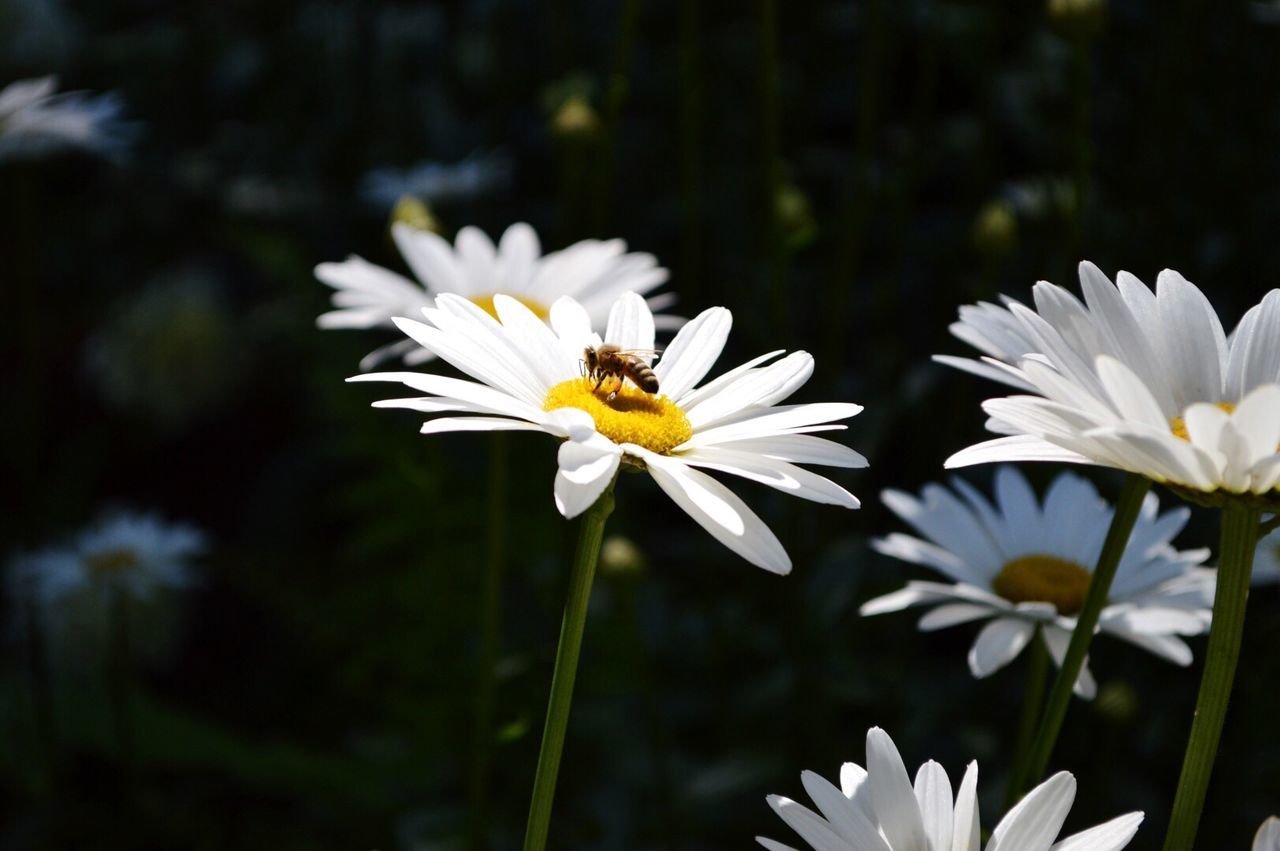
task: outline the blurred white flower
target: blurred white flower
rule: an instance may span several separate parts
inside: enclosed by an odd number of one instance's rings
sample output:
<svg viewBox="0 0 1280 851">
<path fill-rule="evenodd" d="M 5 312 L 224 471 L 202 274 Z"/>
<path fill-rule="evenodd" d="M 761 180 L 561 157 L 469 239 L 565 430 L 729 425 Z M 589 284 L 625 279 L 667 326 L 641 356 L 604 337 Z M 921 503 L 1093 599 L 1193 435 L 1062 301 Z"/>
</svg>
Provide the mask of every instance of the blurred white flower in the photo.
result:
<svg viewBox="0 0 1280 851">
<path fill-rule="evenodd" d="M 94 96 L 84 92 L 55 94 L 57 79 L 51 76 L 13 82 L 0 92 L 0 159 L 36 158 L 69 149 L 80 149 L 113 158 L 122 153 L 130 133 L 120 117 L 122 106 L 119 98 L 112 94 Z"/>
<path fill-rule="evenodd" d="M 978 851 L 981 847 L 976 762 L 970 762 L 953 799 L 951 783 L 943 767 L 934 761 L 925 762 L 917 772 L 913 786 L 902 759 L 891 738 L 881 728 L 871 728 L 866 737 L 867 768 L 847 762 L 840 772 L 840 789 L 810 770 L 802 773 L 802 782 L 819 813 L 785 797 L 774 795 L 767 799 L 771 807 L 814 851 Z M 985 851 L 1118 851 L 1128 845 L 1143 819 L 1143 812 L 1133 812 L 1055 842 L 1074 801 L 1077 781 L 1066 771 L 1057 773 L 1028 793 L 993 829 Z M 789 846 L 758 836 L 757 841 L 769 851 L 796 851 Z"/>
<path fill-rule="evenodd" d="M 352 381 L 393 381 L 430 396 L 380 401 L 374 405 L 447 415 L 426 421 L 421 432 L 535 430 L 561 438 L 553 493 L 558 511 L 570 519 L 592 506 L 614 479 L 622 463 L 647 470 L 664 493 L 718 540 L 753 564 L 781 574 L 790 571 L 790 559 L 769 527 L 726 487 L 700 469 L 736 475 L 812 501 L 856 508 L 859 501 L 841 486 L 798 465 L 807 464 L 862 468 L 867 460 L 849 448 L 809 433 L 845 428 L 832 423 L 857 415 L 860 405 L 833 403 L 778 405 L 806 383 L 813 370 L 813 357 L 797 351 L 767 366 L 759 366 L 782 352 L 770 352 L 697 387 L 723 351 L 733 318 L 727 309 L 713 307 L 682 327 L 652 370 L 658 386 L 650 393 L 619 377 L 606 385 L 583 373 L 585 349 L 606 343 L 637 352 L 653 350 L 655 322 L 643 298 L 627 292 L 612 306 L 603 338 L 595 332 L 588 310 L 567 296 L 550 305 L 549 325 L 521 301 L 501 294 L 492 298 L 496 319 L 469 299 L 446 293 L 422 311 L 428 321 L 395 320 L 403 332 L 475 380 L 464 380 L 410 371 L 359 375 Z"/>
<path fill-rule="evenodd" d="M 169 594 L 192 586 L 197 581 L 190 562 L 207 550 L 206 536 L 189 524 L 167 523 L 154 514 L 119 512 L 107 515 L 66 544 L 35 552 L 20 554 L 10 560 L 6 579 L 10 595 L 24 621 L 30 618 L 43 630 L 56 658 L 75 664 L 100 653 L 109 641 L 113 605 L 128 602 L 133 640 L 139 655 L 153 660 L 163 655 L 173 630 L 173 606 L 160 604 Z"/>
<path fill-rule="evenodd" d="M 433 206 L 453 201 L 473 198 L 499 189 L 510 181 L 512 166 L 508 158 L 497 154 L 474 155 L 456 163 L 425 161 L 406 169 L 385 167 L 370 171 L 362 179 L 359 190 L 360 197 L 369 205 L 381 211 L 387 210 L 406 194 L 420 197 Z"/>
<path fill-rule="evenodd" d="M 967 448 L 947 459 L 948 468 L 988 462 L 1039 460 L 1103 465 L 1201 492 L 1265 494 L 1280 484 L 1280 290 L 1274 290 L 1247 312 L 1230 338 L 1203 293 L 1175 271 L 1162 271 L 1154 293 L 1135 277 L 1121 271 L 1114 285 L 1094 264 L 1079 265 L 1085 304 L 1064 289 L 1042 281 L 1034 287 L 1036 311 L 1012 301 L 963 308 L 952 332 L 984 352 L 982 362 L 943 356 L 939 360 L 1034 393 L 990 400 L 982 406 L 990 416 L 987 429 L 1005 436 Z"/>
<path fill-rule="evenodd" d="M 1271 816 L 1261 825 L 1253 840 L 1252 851 L 1280 851 L 1280 817 Z"/>
<path fill-rule="evenodd" d="M 432 308 L 438 295 L 449 292 L 467 298 L 495 317 L 494 298 L 499 293 L 516 299 L 545 321 L 551 305 L 562 296 L 573 297 L 587 312 L 593 329 L 601 328 L 617 298 L 624 292 L 646 293 L 667 281 L 668 273 L 650 253 L 627 253 L 623 240 L 585 240 L 543 256 L 537 233 L 525 223 L 511 224 L 496 245 L 474 226 L 459 230 L 454 246 L 434 233 L 397 222 L 391 230 L 396 243 L 420 284 L 354 255 L 340 263 L 320 263 L 314 271 L 318 279 L 334 288 L 333 309 L 316 320 L 320 328 L 360 328 L 391 327 L 393 317 L 416 317 L 423 308 Z M 429 361 L 436 356 L 409 339 L 376 350 L 361 362 L 361 369 L 369 369 L 386 358 L 401 355 L 410 365 Z M 660 310 L 674 301 L 674 296 L 666 294 L 649 299 L 649 309 Z M 682 321 L 674 316 L 658 316 L 659 328 L 677 328 Z"/>
<path fill-rule="evenodd" d="M 964 481 L 953 479 L 954 493 L 937 484 L 926 486 L 919 499 L 899 491 L 884 491 L 884 504 L 928 539 L 896 533 L 873 543 L 879 552 L 943 572 L 954 584 L 911 580 L 905 588 L 863 604 L 861 614 L 874 615 L 920 605 L 932 606 L 919 622 L 921 630 L 933 630 L 961 623 L 992 619 L 978 634 L 967 659 L 974 677 L 986 677 L 1012 661 L 1039 631 L 1055 663 L 1061 664 L 1111 521 L 1112 510 L 1088 481 L 1067 472 L 1052 482 L 1042 506 L 1024 477 L 1014 467 L 1001 467 L 995 478 L 995 506 Z M 1200 567 L 1208 550 L 1176 550 L 1170 543 L 1191 515 L 1185 506 L 1158 515 L 1158 498 L 1148 494 L 1122 557 L 1099 622 L 1099 629 L 1184 667 L 1192 661 L 1192 651 L 1179 636 L 1196 635 L 1208 630 L 1217 572 Z M 1076 692 L 1091 699 L 1097 688 L 1086 664 L 1075 684 Z"/>
</svg>

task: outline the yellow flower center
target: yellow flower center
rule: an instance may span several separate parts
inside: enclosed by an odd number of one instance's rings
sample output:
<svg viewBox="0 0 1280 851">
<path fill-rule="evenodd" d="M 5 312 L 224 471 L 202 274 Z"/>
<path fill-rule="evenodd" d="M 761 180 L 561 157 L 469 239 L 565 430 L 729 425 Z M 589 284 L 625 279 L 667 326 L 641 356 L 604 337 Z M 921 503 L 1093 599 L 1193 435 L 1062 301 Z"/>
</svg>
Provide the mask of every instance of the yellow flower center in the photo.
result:
<svg viewBox="0 0 1280 851">
<path fill-rule="evenodd" d="M 519 302 L 532 311 L 536 316 L 545 321 L 549 319 L 549 308 L 536 301 L 522 297 L 508 294 L 509 297 Z M 469 297 L 471 301 L 495 318 L 499 318 L 494 303 L 496 293 Z"/>
<path fill-rule="evenodd" d="M 1179 416 L 1172 419 L 1170 425 L 1172 433 L 1177 437 L 1185 441 L 1191 440 L 1183 417 Z M 1233 413 L 1236 407 L 1235 404 L 1228 402 L 1219 402 L 1215 405 L 1228 414 Z"/>
<path fill-rule="evenodd" d="M 569 407 L 585 410 L 594 420 L 596 430 L 617 444 L 632 443 L 660 454 L 666 454 L 692 437 L 692 428 L 683 411 L 665 395 L 650 394 L 627 383 L 617 388 L 616 397 L 608 399 L 617 382 L 607 380 L 595 391 L 595 379 L 583 377 L 561 382 L 549 390 L 543 408 L 548 411 Z"/>
<path fill-rule="evenodd" d="M 132 569 L 140 563 L 139 557 L 133 550 L 125 549 L 117 549 L 95 553 L 86 557 L 85 561 L 92 572 L 100 576 L 108 576 Z"/>
<path fill-rule="evenodd" d="M 1081 608 L 1092 577 L 1090 572 L 1076 563 L 1047 554 L 1033 554 L 1014 559 L 1004 565 L 992 582 L 993 591 L 1010 602 L 1047 602 L 1052 604 L 1061 616 L 1075 615 Z"/>
</svg>

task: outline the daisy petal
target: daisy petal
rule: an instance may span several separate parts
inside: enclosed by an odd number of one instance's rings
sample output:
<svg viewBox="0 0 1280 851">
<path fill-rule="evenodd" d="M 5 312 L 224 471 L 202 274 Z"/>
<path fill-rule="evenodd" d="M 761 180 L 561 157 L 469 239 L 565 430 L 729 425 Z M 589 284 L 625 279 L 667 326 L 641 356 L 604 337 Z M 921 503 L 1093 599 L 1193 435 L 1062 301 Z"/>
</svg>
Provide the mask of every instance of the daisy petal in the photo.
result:
<svg viewBox="0 0 1280 851">
<path fill-rule="evenodd" d="M 980 678 L 988 676 L 1007 664 L 1017 656 L 1033 636 L 1035 629 L 1033 624 L 1013 618 L 999 618 L 986 625 L 980 632 L 969 652 L 968 658 L 970 669 L 974 676 Z"/>
</svg>

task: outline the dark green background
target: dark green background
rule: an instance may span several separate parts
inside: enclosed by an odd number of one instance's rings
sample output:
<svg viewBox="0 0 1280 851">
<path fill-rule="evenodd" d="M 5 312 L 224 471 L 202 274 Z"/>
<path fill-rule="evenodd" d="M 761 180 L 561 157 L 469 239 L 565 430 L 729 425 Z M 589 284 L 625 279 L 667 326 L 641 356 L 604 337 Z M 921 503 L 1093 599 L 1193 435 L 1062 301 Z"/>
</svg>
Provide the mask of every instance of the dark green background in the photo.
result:
<svg viewBox="0 0 1280 851">
<path fill-rule="evenodd" d="M 33 732 L 23 643 L 5 645 L 0 848 L 464 848 L 489 440 L 479 435 L 417 436 L 414 415 L 368 409 L 381 390 L 341 383 L 387 334 L 316 331 L 328 294 L 310 270 L 352 252 L 400 269 L 380 211 L 358 200 L 358 180 L 370 168 L 495 151 L 513 164 L 510 182 L 483 197 L 434 205 L 446 228 L 532 222 L 550 249 L 580 238 L 620 236 L 667 264 L 684 314 L 723 303 L 737 320 L 722 368 L 774 347 L 810 349 L 820 370 L 796 400 L 851 399 L 867 406 L 846 435 L 873 467 L 834 475 L 865 502 L 856 514 L 733 483 L 780 535 L 796 565 L 788 579 L 758 571 L 719 546 L 642 477 L 623 477 L 611 531 L 632 537 L 649 557 L 643 576 L 601 575 L 596 587 L 552 830 L 551 848 L 640 849 L 748 848 L 757 832 L 792 841 L 763 799 L 771 791 L 801 798 L 802 768 L 835 778 L 842 760 L 862 761 L 865 729 L 880 724 L 893 735 L 911 769 L 934 757 L 957 779 L 969 758 L 980 760 L 986 828 L 994 827 L 1019 704 L 1023 662 L 976 682 L 964 665 L 973 625 L 922 636 L 910 614 L 859 620 L 856 606 L 923 573 L 872 554 L 867 538 L 901 528 L 877 503 L 882 487 L 917 488 L 940 477 L 946 456 L 983 436 L 979 401 L 1001 389 L 929 363 L 931 353 L 966 351 L 945 331 L 959 304 L 1005 292 L 1025 299 L 1037 278 L 1074 286 L 1074 263 L 1084 257 L 1150 281 L 1172 266 L 1203 287 L 1229 324 L 1280 280 L 1280 15 L 1272 4 L 1112 2 L 1098 32 L 1078 34 L 1038 4 L 793 1 L 776 10 L 775 60 L 765 46 L 767 3 L 647 3 L 65 2 L 73 26 L 47 45 L 16 26 L 18 0 L 0 10 L 0 82 L 59 71 L 64 89 L 119 90 L 137 127 L 131 156 L 118 167 L 79 154 L 0 168 L 0 274 L 9 315 L 1 342 L 4 472 L 0 553 L 57 542 L 112 503 L 151 508 L 204 527 L 214 540 L 171 654 L 139 674 L 137 765 L 121 769 L 93 675 L 59 686 L 53 755 Z M 574 531 L 551 504 L 554 444 L 541 436 L 509 435 L 512 491 L 490 847 L 519 847 Z M 1148 813 L 1133 850 L 1159 847 L 1199 676 L 1103 637 L 1092 661 L 1106 698 L 1072 707 L 1055 762 L 1082 782 L 1068 827 L 1077 829 L 1137 808 Z M 1201 848 L 1240 848 L 1280 802 L 1276 727 L 1280 596 L 1270 587 L 1252 595 L 1239 680 L 1201 833 Z M 597 137 L 567 142 L 550 133 L 550 110 L 572 90 L 590 97 L 605 125 Z M 1181 544 L 1213 544 L 1214 518 L 1198 513 Z M 809 210 L 773 212 L 777 184 L 801 192 Z M 1005 200 L 1014 227 L 993 230 L 983 211 Z M 102 346 L 127 389 L 103 379 Z M 1114 497 L 1117 479 L 1094 471 L 1099 488 Z"/>
</svg>

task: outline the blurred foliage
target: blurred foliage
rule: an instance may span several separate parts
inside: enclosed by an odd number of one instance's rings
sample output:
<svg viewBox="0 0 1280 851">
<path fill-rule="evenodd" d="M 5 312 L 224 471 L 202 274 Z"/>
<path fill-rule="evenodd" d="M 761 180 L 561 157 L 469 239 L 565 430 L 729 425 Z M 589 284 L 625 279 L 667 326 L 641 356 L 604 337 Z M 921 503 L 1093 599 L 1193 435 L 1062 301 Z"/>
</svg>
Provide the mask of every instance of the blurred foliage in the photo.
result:
<svg viewBox="0 0 1280 851">
<path fill-rule="evenodd" d="M 945 330 L 959 304 L 1004 292 L 1024 299 L 1040 277 L 1070 285 L 1081 257 L 1152 280 L 1167 265 L 1203 286 L 1229 322 L 1279 281 L 1280 26 L 1250 4 L 908 2 L 805 0 L 779 8 L 777 165 L 761 130 L 761 24 L 744 4 L 232 2 L 1 0 L 0 82 L 56 71 L 67 89 L 119 90 L 141 132 L 121 166 L 74 155 L 0 168 L 0 255 L 14 319 L 0 340 L 5 368 L 3 552 L 54 542 L 112 501 L 157 508 L 209 530 L 216 541 L 166 667 L 137 674 L 134 755 L 121 759 L 102 694 L 44 676 L 29 635 L 10 634 L 0 676 L 0 848 L 464 848 L 488 444 L 473 436 L 418 437 L 414 415 L 368 409 L 377 393 L 341 381 L 385 335 L 315 330 L 328 295 L 310 269 L 350 253 L 403 269 L 385 235 L 390 207 L 373 209 L 359 194 L 368 174 L 501 152 L 512 168 L 501 180 L 455 180 L 440 198 L 417 193 L 443 228 L 533 222 L 548 247 L 618 234 L 669 265 L 684 314 L 725 303 L 738 320 L 724 364 L 778 347 L 813 349 L 821 372 L 799 396 L 865 403 L 847 438 L 874 466 L 840 476 L 866 506 L 852 515 L 734 483 L 787 543 L 797 570 L 783 580 L 738 562 L 640 476 L 625 479 L 610 530 L 635 545 L 597 583 L 552 829 L 554 848 L 746 848 L 755 834 L 787 836 L 763 796 L 801 793 L 798 772 L 861 759 L 866 727 L 884 725 L 913 766 L 934 757 L 954 773 L 979 758 L 987 822 L 994 823 L 1020 700 L 1021 664 L 974 682 L 963 661 L 976 627 L 917 634 L 910 615 L 859 620 L 856 606 L 909 574 L 868 549 L 867 537 L 895 529 L 876 493 L 940 478 L 943 458 L 983 435 L 979 401 L 998 390 L 930 363 L 930 353 L 965 351 Z M 574 531 L 552 508 L 553 445 L 535 436 L 511 435 L 509 550 L 488 836 L 494 850 L 519 847 Z M 1142 808 L 1148 819 L 1132 849 L 1158 848 L 1199 676 L 1105 639 L 1092 654 L 1103 696 L 1072 711 L 1054 763 L 1083 781 L 1068 828 Z M 1274 587 L 1253 594 L 1240 678 L 1201 834 L 1218 847 L 1241 847 L 1280 798 L 1280 756 L 1273 730 L 1280 600 Z M 1183 544 L 1214 544 L 1212 518 L 1199 513 Z"/>
</svg>

